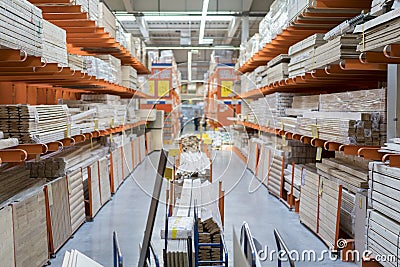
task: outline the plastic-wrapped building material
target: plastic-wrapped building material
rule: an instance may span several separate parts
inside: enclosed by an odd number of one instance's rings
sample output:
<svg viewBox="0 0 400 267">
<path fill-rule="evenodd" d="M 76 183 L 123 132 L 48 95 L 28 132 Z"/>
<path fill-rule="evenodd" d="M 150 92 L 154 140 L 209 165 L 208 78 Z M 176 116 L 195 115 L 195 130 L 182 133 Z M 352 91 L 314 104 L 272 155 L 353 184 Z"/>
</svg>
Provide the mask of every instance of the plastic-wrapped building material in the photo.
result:
<svg viewBox="0 0 400 267">
<path fill-rule="evenodd" d="M 53 24 L 43 19 L 43 52 L 42 59 L 48 63 L 57 63 L 63 66 L 68 66 L 68 59 L 66 45 L 66 34 L 65 30 L 60 28 Z"/>
</svg>

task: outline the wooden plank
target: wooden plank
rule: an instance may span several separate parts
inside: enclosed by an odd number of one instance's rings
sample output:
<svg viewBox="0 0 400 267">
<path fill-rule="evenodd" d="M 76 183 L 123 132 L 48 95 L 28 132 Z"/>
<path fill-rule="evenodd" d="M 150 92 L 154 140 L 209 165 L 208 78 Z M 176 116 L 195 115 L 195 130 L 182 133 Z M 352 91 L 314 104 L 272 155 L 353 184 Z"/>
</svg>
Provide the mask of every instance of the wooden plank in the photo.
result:
<svg viewBox="0 0 400 267">
<path fill-rule="evenodd" d="M 99 183 L 101 200 L 101 204 L 102 206 L 106 204 L 111 198 L 111 190 L 109 173 L 109 169 L 108 164 L 109 166 L 109 161 L 107 157 L 103 157 L 98 161 L 99 177 Z"/>
<path fill-rule="evenodd" d="M 0 258 L 3 266 L 14 266 L 15 262 L 14 255 L 14 240 L 12 210 L 11 206 L 5 206 L 0 208 L 0 245 L 1 249 L 0 250 Z"/>
</svg>

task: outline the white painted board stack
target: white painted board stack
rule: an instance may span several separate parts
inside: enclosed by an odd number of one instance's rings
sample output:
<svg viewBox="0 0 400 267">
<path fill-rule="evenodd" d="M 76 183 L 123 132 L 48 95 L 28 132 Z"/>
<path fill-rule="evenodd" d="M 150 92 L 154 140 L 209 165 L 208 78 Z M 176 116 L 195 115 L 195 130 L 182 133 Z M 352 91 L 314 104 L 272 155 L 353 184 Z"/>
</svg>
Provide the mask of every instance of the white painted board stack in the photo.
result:
<svg viewBox="0 0 400 267">
<path fill-rule="evenodd" d="M 0 48 L 20 49 L 24 51 L 29 55 L 38 56 L 42 56 L 43 32 L 43 19 L 41 10 L 27 1 L 13 0 L 0 0 Z"/>
<path fill-rule="evenodd" d="M 128 88 L 135 89 L 137 89 L 137 72 L 133 67 L 129 66 L 123 66 L 121 67 L 122 71 L 122 75 L 121 80 L 122 78 L 122 85 Z"/>
<path fill-rule="evenodd" d="M 68 66 L 68 62 L 66 38 L 66 31 L 47 21 L 43 19 L 43 53 L 42 60 L 48 63 L 57 63 L 60 65 L 65 67 Z"/>
<path fill-rule="evenodd" d="M 267 66 L 268 66 L 267 75 L 269 84 L 273 84 L 274 83 L 285 79 L 288 78 L 289 73 L 288 69 L 288 65 L 290 60 L 290 57 L 286 54 L 281 54 L 270 61 Z"/>
<path fill-rule="evenodd" d="M 111 37 L 115 38 L 116 36 L 116 19 L 114 15 L 108 8 L 105 3 L 100 2 L 99 5 L 99 9 L 98 26 L 106 28 L 105 29 L 105 31 L 109 33 Z"/>
<path fill-rule="evenodd" d="M 116 84 L 120 84 L 122 83 L 121 70 L 121 60 L 111 55 L 101 55 L 97 57 L 99 58 L 105 62 L 109 66 L 108 73 L 109 76 L 108 81 L 109 81 Z"/>
</svg>

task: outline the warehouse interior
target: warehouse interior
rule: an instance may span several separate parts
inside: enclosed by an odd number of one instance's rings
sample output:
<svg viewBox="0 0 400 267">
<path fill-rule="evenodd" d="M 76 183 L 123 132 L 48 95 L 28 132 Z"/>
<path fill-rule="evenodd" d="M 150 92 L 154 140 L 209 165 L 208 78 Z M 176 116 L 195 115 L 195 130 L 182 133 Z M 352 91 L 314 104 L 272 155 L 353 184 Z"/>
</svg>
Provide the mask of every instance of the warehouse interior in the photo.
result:
<svg viewBox="0 0 400 267">
<path fill-rule="evenodd" d="M 0 0 L 0 267 L 37 267 L 48 266 L 73 267 L 202 267 L 325 266 L 398 267 L 400 260 L 400 125 L 398 121 L 400 110 L 400 0 L 146 0 Z"/>
</svg>

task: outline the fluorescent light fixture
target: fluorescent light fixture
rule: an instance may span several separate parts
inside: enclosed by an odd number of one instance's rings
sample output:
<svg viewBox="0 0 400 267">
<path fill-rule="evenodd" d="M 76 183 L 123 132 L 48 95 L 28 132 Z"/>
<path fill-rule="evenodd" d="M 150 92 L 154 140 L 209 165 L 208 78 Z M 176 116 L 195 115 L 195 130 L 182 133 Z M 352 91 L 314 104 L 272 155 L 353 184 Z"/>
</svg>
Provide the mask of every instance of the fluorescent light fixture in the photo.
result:
<svg viewBox="0 0 400 267">
<path fill-rule="evenodd" d="M 204 40 L 205 28 L 207 14 L 209 2 L 209 0 L 203 0 L 202 14 L 201 18 L 200 27 L 199 40 L 199 44 L 203 44 Z"/>
<path fill-rule="evenodd" d="M 185 15 L 187 16 L 143 16 L 144 19 L 149 22 L 156 22 L 158 21 L 163 22 L 172 21 L 170 22 L 177 21 L 192 21 L 190 22 L 196 21 L 200 21 L 202 20 L 202 16 L 191 16 Z M 229 22 L 235 17 L 233 16 L 206 16 L 206 21 L 213 21 L 222 22 L 226 21 Z"/>
</svg>

